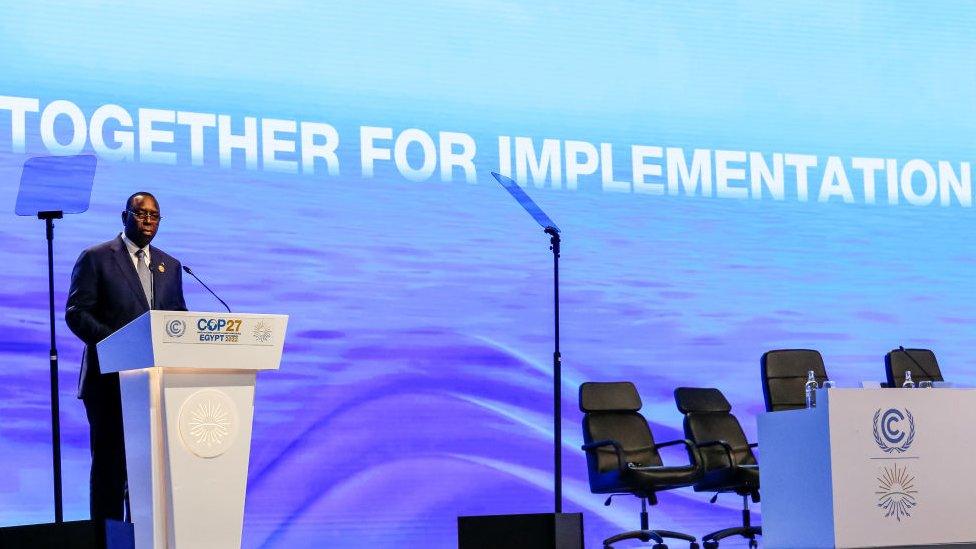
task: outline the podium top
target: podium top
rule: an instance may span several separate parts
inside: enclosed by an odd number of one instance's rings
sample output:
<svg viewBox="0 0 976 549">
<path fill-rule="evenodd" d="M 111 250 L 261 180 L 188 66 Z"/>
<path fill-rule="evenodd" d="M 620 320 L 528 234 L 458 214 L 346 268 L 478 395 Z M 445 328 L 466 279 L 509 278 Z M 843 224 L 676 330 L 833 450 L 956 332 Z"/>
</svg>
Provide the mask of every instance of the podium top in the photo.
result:
<svg viewBox="0 0 976 549">
<path fill-rule="evenodd" d="M 286 315 L 169 311 L 152 310 L 145 313 L 97 344 L 101 374 L 148 368 L 186 368 L 216 370 L 273 370 L 279 367 L 288 319 Z"/>
</svg>

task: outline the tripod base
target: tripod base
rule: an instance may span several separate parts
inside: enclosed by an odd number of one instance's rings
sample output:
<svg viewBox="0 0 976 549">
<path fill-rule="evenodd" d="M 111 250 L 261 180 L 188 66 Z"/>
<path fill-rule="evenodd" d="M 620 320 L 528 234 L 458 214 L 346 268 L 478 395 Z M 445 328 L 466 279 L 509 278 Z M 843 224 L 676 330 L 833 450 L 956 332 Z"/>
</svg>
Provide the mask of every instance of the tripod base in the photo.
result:
<svg viewBox="0 0 976 549">
<path fill-rule="evenodd" d="M 133 524 L 112 520 L 99 521 L 85 520 L 83 521 L 74 521 L 16 526 L 0 528 L 0 547 L 22 547 L 34 549 L 134 549 Z"/>
</svg>

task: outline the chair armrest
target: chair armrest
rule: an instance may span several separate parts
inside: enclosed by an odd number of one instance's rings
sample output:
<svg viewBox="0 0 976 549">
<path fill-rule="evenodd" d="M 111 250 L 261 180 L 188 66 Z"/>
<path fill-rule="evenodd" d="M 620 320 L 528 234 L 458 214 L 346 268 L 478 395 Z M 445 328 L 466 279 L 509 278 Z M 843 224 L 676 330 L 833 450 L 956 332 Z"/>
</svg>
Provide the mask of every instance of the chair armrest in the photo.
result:
<svg viewBox="0 0 976 549">
<path fill-rule="evenodd" d="M 621 447 L 618 441 L 608 439 L 606 440 L 596 441 L 589 443 L 584 444 L 581 448 L 582 450 L 587 451 L 595 449 L 600 447 L 607 446 L 612 446 L 618 449 L 622 448 Z"/>
<path fill-rule="evenodd" d="M 729 465 L 731 467 L 735 467 L 734 450 L 730 444 L 723 440 L 713 440 L 700 443 L 696 446 L 700 449 L 708 447 L 721 446 L 724 450 L 728 459 Z"/>
<path fill-rule="evenodd" d="M 735 461 L 734 454 L 734 449 L 730 444 L 723 440 L 714 440 L 698 444 L 698 448 L 714 446 L 720 446 L 724 449 L 729 461 L 729 466 L 732 468 L 757 468 L 757 465 L 739 464 Z M 748 448 L 757 448 L 759 443 L 755 443 L 748 444 Z"/>
<path fill-rule="evenodd" d="M 623 457 L 623 450 L 622 446 L 618 441 L 608 439 L 606 440 L 596 441 L 582 445 L 581 449 L 586 452 L 596 450 L 600 448 L 609 446 L 613 447 L 618 463 L 618 469 L 622 471 L 626 469 L 627 465 Z"/>
<path fill-rule="evenodd" d="M 606 439 L 608 440 L 598 440 L 582 446 L 583 451 L 587 452 L 608 446 L 613 446 L 614 453 L 617 454 L 617 467 L 622 471 L 631 468 L 629 463 L 624 458 L 624 447 L 620 443 L 615 440 Z M 640 452 L 646 450 L 654 450 L 658 446 L 642 446 L 639 448 L 632 448 L 628 451 L 635 452 Z"/>
<path fill-rule="evenodd" d="M 618 453 L 622 453 L 624 450 L 622 446 L 618 441 L 610 439 L 605 440 L 596 441 L 582 445 L 581 449 L 585 451 L 589 451 L 600 447 L 613 446 Z M 630 451 L 635 452 L 655 449 L 655 447 L 647 446 L 648 447 L 643 447 L 631 449 Z"/>
<path fill-rule="evenodd" d="M 656 449 L 683 444 L 689 449 L 694 448 L 694 444 L 690 441 L 686 439 L 679 439 L 671 441 L 655 444 L 653 448 Z"/>
<path fill-rule="evenodd" d="M 655 444 L 654 449 L 658 449 L 671 446 L 675 446 L 681 444 L 685 446 L 690 458 L 691 463 L 696 469 L 701 469 L 703 461 L 702 461 L 699 450 L 694 443 L 687 439 L 678 439 L 676 440 Z"/>
</svg>

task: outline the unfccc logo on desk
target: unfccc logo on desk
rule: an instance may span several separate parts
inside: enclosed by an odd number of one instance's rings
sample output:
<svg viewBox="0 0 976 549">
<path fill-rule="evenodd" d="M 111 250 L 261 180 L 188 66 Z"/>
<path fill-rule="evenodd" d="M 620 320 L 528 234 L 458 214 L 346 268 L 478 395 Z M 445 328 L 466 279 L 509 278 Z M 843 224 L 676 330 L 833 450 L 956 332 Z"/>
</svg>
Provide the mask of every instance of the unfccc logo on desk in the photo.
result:
<svg viewBox="0 0 976 549">
<path fill-rule="evenodd" d="M 915 419 L 908 409 L 891 408 L 886 410 L 878 409 L 873 417 L 873 432 L 875 444 L 890 457 L 874 458 L 882 460 L 885 464 L 879 467 L 875 495 L 877 499 L 876 506 L 882 510 L 885 518 L 892 518 L 899 522 L 910 517 L 914 507 L 918 505 L 916 483 L 916 478 L 908 466 L 909 461 L 918 457 L 900 455 L 909 450 L 916 436 Z"/>
<path fill-rule="evenodd" d="M 902 411 L 894 407 L 883 412 L 879 408 L 874 416 L 873 429 L 874 438 L 880 449 L 887 453 L 903 453 L 909 449 L 915 437 L 915 421 L 910 411 L 906 409 Z M 901 429 L 901 424 L 907 419 L 908 432 Z"/>
</svg>

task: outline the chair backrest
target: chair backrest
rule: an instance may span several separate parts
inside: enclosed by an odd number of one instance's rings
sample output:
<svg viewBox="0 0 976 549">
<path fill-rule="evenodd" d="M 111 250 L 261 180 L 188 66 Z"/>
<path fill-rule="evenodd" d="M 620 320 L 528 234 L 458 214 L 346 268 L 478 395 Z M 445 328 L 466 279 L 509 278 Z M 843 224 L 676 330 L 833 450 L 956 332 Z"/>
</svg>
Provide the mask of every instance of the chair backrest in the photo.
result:
<svg viewBox="0 0 976 549">
<path fill-rule="evenodd" d="M 586 382 L 579 387 L 579 407 L 584 414 L 583 421 L 584 444 L 605 440 L 616 440 L 623 448 L 626 462 L 648 466 L 663 465 L 662 460 L 657 450 L 653 449 L 654 441 L 651 431 L 644 417 L 638 413 L 642 405 L 641 400 L 634 385 L 630 382 Z M 612 445 L 587 452 L 588 469 L 593 473 L 601 473 L 618 469 L 617 456 Z"/>
<path fill-rule="evenodd" d="M 828 379 L 823 359 L 819 351 L 807 349 L 786 349 L 782 350 L 770 350 L 761 356 L 761 378 L 766 410 L 770 412 L 775 411 L 805 408 L 805 385 L 809 371 L 813 371 L 818 384 Z"/>
<path fill-rule="evenodd" d="M 675 402 L 679 411 L 684 414 L 684 431 L 686 438 L 698 444 L 714 441 L 724 441 L 733 448 L 733 455 L 735 463 L 740 465 L 753 464 L 757 462 L 739 422 L 735 416 L 731 414 L 731 406 L 721 391 L 715 388 L 700 388 L 680 387 L 674 390 Z M 709 446 L 700 449 L 705 471 L 729 467 L 728 455 L 722 446 Z"/>
<path fill-rule="evenodd" d="M 885 368 L 888 387 L 901 387 L 904 381 L 906 371 L 911 371 L 912 379 L 916 384 L 921 381 L 944 381 L 937 361 L 934 352 L 928 349 L 914 349 L 895 349 L 885 354 Z M 919 363 L 924 368 L 920 368 L 915 362 Z"/>
</svg>

